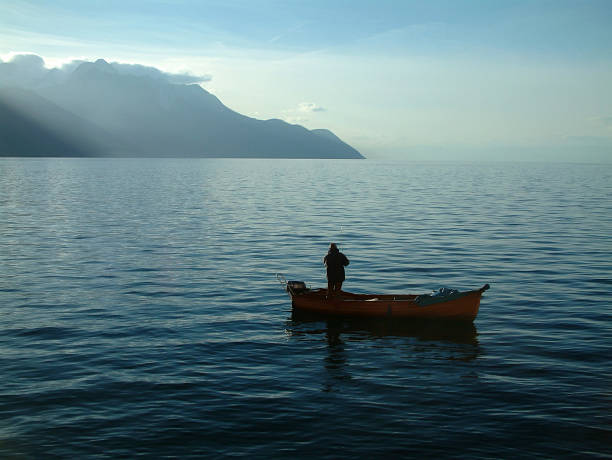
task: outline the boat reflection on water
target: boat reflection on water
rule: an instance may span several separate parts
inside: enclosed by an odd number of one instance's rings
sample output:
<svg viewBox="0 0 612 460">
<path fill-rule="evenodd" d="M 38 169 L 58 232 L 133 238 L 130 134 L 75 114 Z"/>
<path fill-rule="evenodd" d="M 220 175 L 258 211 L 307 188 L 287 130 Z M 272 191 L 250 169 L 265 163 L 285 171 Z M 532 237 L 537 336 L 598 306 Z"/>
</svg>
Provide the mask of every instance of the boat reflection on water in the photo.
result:
<svg viewBox="0 0 612 460">
<path fill-rule="evenodd" d="M 391 369 L 396 370 L 399 363 L 406 369 L 420 369 L 424 360 L 442 362 L 455 361 L 468 362 L 477 358 L 480 352 L 476 328 L 473 323 L 458 323 L 389 319 L 367 319 L 329 318 L 314 317 L 294 310 L 291 317 L 286 324 L 286 334 L 297 340 L 307 342 L 320 342 L 323 338 L 327 344 L 327 351 L 323 364 L 327 377 L 322 382 L 322 391 L 329 392 L 346 389 L 346 382 L 361 378 L 359 369 L 378 367 L 383 374 Z"/>
<path fill-rule="evenodd" d="M 435 341 L 478 346 L 477 329 L 471 321 L 463 323 L 425 320 L 380 318 L 376 319 L 342 318 L 327 318 L 297 310 L 293 310 L 287 325 L 287 332 L 292 335 L 327 333 L 331 341 L 340 340 L 341 335 L 350 335 L 352 340 L 391 337 L 405 337 L 414 338 L 420 341 Z M 324 329 L 319 328 L 323 324 L 325 325 Z"/>
</svg>

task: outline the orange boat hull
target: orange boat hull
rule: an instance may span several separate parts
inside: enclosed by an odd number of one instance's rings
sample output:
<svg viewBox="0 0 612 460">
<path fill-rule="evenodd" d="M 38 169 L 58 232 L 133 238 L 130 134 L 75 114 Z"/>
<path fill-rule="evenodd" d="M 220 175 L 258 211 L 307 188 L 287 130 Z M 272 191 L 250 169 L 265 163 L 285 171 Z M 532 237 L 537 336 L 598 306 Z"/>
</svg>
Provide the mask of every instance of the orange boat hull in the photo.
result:
<svg viewBox="0 0 612 460">
<path fill-rule="evenodd" d="M 465 292 L 461 297 L 424 306 L 419 305 L 415 301 L 418 295 L 372 295 L 354 294 L 342 291 L 331 297 L 327 296 L 327 289 L 310 290 L 300 293 L 289 292 L 292 299 L 292 305 L 296 309 L 324 315 L 354 317 L 435 319 L 442 320 L 465 321 L 472 321 L 477 317 L 482 294 L 486 288 Z"/>
</svg>

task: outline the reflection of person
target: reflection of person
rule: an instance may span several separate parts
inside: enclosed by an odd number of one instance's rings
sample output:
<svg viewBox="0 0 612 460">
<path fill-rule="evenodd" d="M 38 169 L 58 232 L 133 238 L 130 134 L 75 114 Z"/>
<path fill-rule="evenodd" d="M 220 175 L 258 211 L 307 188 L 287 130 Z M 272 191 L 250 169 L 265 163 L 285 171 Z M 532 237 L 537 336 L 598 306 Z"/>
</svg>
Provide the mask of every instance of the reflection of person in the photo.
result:
<svg viewBox="0 0 612 460">
<path fill-rule="evenodd" d="M 333 293 L 341 291 L 342 284 L 345 279 L 345 272 L 344 267 L 349 265 L 349 261 L 345 255 L 339 251 L 335 243 L 331 243 L 327 255 L 324 257 L 323 262 L 327 268 L 328 290 L 328 295 L 333 295 Z"/>
</svg>

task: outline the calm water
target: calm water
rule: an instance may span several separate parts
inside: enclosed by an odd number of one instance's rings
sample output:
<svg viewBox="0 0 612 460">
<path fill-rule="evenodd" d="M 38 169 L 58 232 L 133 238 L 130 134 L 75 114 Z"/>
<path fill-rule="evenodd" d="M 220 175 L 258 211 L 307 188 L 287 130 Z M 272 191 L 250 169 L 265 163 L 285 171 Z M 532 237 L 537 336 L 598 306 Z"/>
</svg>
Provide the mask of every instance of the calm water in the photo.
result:
<svg viewBox="0 0 612 460">
<path fill-rule="evenodd" d="M 388 455 L 485 458 L 546 457 L 612 457 L 612 166 L 512 164 L 424 164 L 363 161 L 19 159 L 0 159 L 0 458 L 62 457 L 255 457 L 378 458 Z M 351 261 L 344 289 L 360 292 L 425 293 L 443 286 L 467 290 L 491 283 L 474 326 L 454 327 L 378 321 L 309 321 L 292 318 L 290 301 L 274 277 L 277 271 L 319 287 L 325 283 L 321 260 L 330 241 L 336 241 Z"/>
</svg>

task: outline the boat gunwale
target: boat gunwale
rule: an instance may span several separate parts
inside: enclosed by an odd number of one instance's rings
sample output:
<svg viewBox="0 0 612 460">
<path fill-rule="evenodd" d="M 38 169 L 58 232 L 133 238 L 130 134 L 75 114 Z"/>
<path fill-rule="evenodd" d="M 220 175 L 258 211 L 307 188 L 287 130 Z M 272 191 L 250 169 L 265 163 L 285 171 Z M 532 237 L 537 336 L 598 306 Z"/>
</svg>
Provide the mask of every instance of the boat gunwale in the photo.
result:
<svg viewBox="0 0 612 460">
<path fill-rule="evenodd" d="M 407 294 L 382 294 L 377 296 L 370 294 L 357 294 L 341 291 L 339 295 L 327 297 L 327 289 L 321 288 L 315 290 L 309 289 L 305 292 L 295 293 L 288 289 L 293 308 L 331 316 L 394 317 L 398 318 L 403 317 L 451 320 L 473 321 L 477 316 L 483 292 L 490 288 L 486 283 L 482 288 L 463 292 L 459 296 L 446 300 L 442 300 L 426 305 L 419 305 L 414 301 L 419 295 Z"/>
<path fill-rule="evenodd" d="M 319 299 L 329 301 L 356 302 L 366 302 L 370 303 L 381 302 L 406 302 L 414 303 L 414 300 L 420 296 L 415 294 L 364 294 L 352 293 L 347 291 L 343 291 L 328 298 L 327 289 L 322 288 L 316 289 L 309 289 L 305 292 L 301 293 L 294 293 L 289 290 L 289 294 L 292 299 L 299 298 L 307 298 L 315 300 Z M 482 288 L 460 292 L 458 297 L 446 300 L 442 298 L 437 302 L 427 305 L 419 305 L 415 303 L 416 307 L 423 308 L 441 303 L 445 303 L 464 298 L 473 295 L 482 296 L 483 292 L 489 289 L 489 285 L 485 284 Z"/>
</svg>

